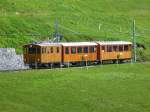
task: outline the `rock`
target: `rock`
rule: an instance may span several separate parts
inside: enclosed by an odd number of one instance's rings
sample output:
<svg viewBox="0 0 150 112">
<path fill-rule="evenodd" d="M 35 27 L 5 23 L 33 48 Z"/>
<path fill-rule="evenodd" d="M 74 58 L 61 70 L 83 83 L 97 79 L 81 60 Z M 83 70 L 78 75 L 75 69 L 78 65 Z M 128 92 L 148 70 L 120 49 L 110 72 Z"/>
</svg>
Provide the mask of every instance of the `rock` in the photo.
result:
<svg viewBox="0 0 150 112">
<path fill-rule="evenodd" d="M 14 48 L 0 48 L 0 71 L 11 70 L 19 70 L 28 69 L 29 67 L 24 65 L 23 59 L 23 55 L 17 55 Z"/>
</svg>

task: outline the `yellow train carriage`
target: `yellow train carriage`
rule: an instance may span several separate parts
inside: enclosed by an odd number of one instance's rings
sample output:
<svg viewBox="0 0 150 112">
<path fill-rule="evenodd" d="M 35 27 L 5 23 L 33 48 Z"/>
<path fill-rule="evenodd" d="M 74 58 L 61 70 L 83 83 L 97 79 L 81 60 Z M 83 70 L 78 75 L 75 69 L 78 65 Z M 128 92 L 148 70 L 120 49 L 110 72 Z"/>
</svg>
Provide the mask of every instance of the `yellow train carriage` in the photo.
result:
<svg viewBox="0 0 150 112">
<path fill-rule="evenodd" d="M 111 60 L 115 61 L 117 60 L 121 61 L 126 60 L 131 60 L 132 54 L 132 44 L 131 42 L 121 41 L 105 41 L 101 42 L 97 42 L 98 44 L 98 51 L 99 53 L 98 58 L 101 62 L 107 60 Z"/>
<path fill-rule="evenodd" d="M 76 62 L 74 63 L 79 62 L 88 61 L 92 62 L 97 61 L 97 44 L 94 42 L 71 42 L 69 43 L 61 43 L 63 47 L 63 62 L 65 63 Z"/>
<path fill-rule="evenodd" d="M 24 50 L 24 63 L 27 64 L 49 64 L 60 63 L 62 60 L 62 48 L 61 44 L 57 43 L 37 43 L 35 44 L 31 44 L 23 46 Z"/>
</svg>

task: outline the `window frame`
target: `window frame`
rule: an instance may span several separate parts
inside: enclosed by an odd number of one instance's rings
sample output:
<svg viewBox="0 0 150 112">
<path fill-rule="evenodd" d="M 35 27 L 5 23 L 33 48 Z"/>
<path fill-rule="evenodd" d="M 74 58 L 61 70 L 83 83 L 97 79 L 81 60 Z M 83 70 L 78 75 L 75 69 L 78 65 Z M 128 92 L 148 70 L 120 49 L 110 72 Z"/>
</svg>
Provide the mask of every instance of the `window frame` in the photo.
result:
<svg viewBox="0 0 150 112">
<path fill-rule="evenodd" d="M 113 51 L 112 46 L 113 45 L 107 45 L 107 52 L 112 52 Z"/>
<path fill-rule="evenodd" d="M 36 48 L 36 50 L 37 54 L 41 54 L 41 48 Z"/>
<path fill-rule="evenodd" d="M 125 51 L 123 49 L 123 45 L 119 45 L 118 51 L 121 52 Z"/>
<path fill-rule="evenodd" d="M 54 48 L 52 47 L 50 47 L 50 53 L 54 53 Z"/>
<path fill-rule="evenodd" d="M 106 46 L 104 45 L 102 45 L 101 50 L 105 52 L 106 52 Z"/>
<path fill-rule="evenodd" d="M 84 46 L 83 51 L 85 53 L 89 53 L 89 47 L 88 46 Z M 87 48 L 87 49 L 86 50 L 86 48 Z"/>
<path fill-rule="evenodd" d="M 89 53 L 95 53 L 95 46 L 90 46 L 89 49 Z"/>
<path fill-rule="evenodd" d="M 65 47 L 65 54 L 70 54 L 69 47 Z"/>
<path fill-rule="evenodd" d="M 112 50 L 113 52 L 117 52 L 118 50 L 118 46 L 117 45 L 113 45 Z"/>
<path fill-rule="evenodd" d="M 36 48 L 34 47 L 29 47 L 28 52 L 29 50 L 29 54 L 36 54 Z"/>
<path fill-rule="evenodd" d="M 124 45 L 124 51 L 129 51 L 129 45 Z M 127 49 L 126 50 L 126 48 L 127 48 Z"/>
<path fill-rule="evenodd" d="M 42 47 L 42 54 L 46 53 L 44 51 L 44 47 Z"/>
<path fill-rule="evenodd" d="M 82 52 L 83 54 L 83 47 L 77 47 L 77 53 L 81 54 Z"/>
<path fill-rule="evenodd" d="M 58 53 L 60 52 L 59 47 L 56 48 L 56 49 L 57 54 Z"/>
<path fill-rule="evenodd" d="M 71 47 L 71 54 L 76 54 L 76 47 Z"/>
</svg>

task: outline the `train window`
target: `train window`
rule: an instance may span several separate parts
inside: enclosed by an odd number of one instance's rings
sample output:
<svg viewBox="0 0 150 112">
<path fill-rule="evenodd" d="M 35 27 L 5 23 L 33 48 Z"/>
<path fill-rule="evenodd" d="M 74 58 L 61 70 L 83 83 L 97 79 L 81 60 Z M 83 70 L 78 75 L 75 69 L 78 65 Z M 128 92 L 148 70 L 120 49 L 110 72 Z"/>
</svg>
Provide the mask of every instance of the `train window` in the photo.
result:
<svg viewBox="0 0 150 112">
<path fill-rule="evenodd" d="M 42 48 L 41 50 L 42 54 L 47 53 L 46 51 L 48 50 L 46 48 Z"/>
<path fill-rule="evenodd" d="M 71 47 L 71 53 L 74 54 L 76 53 L 76 47 Z"/>
<path fill-rule="evenodd" d="M 40 54 L 41 53 L 41 49 L 39 48 L 37 48 L 37 54 Z"/>
<path fill-rule="evenodd" d="M 43 54 L 46 53 L 46 48 L 42 48 L 42 52 Z"/>
<path fill-rule="evenodd" d="M 47 52 L 49 55 L 50 51 L 50 48 L 47 48 Z"/>
<path fill-rule="evenodd" d="M 42 48 L 42 53 L 44 53 L 44 48 Z"/>
<path fill-rule="evenodd" d="M 47 49 L 46 47 L 45 50 L 45 54 L 47 50 Z"/>
<path fill-rule="evenodd" d="M 123 51 L 123 46 L 121 44 L 119 47 L 119 51 Z"/>
<path fill-rule="evenodd" d="M 118 51 L 118 50 L 117 46 L 113 46 L 113 51 Z"/>
<path fill-rule="evenodd" d="M 107 52 L 112 52 L 112 46 L 107 46 Z"/>
<path fill-rule="evenodd" d="M 69 54 L 69 47 L 66 47 L 65 50 L 65 54 Z"/>
<path fill-rule="evenodd" d="M 105 46 L 102 46 L 102 50 L 105 51 Z"/>
<path fill-rule="evenodd" d="M 88 53 L 88 47 L 84 47 L 84 53 Z"/>
<path fill-rule="evenodd" d="M 77 50 L 78 53 L 82 53 L 82 47 L 78 47 Z"/>
<path fill-rule="evenodd" d="M 124 51 L 128 51 L 129 50 L 128 45 L 125 45 L 124 47 Z"/>
<path fill-rule="evenodd" d="M 51 53 L 53 53 L 53 47 L 50 48 Z"/>
<path fill-rule="evenodd" d="M 90 53 L 94 53 L 95 51 L 95 47 L 93 46 L 94 47 L 90 47 Z"/>
<path fill-rule="evenodd" d="M 29 48 L 29 54 L 35 54 L 36 52 L 36 48 Z"/>
<path fill-rule="evenodd" d="M 57 53 L 59 53 L 59 47 L 57 47 Z"/>
</svg>

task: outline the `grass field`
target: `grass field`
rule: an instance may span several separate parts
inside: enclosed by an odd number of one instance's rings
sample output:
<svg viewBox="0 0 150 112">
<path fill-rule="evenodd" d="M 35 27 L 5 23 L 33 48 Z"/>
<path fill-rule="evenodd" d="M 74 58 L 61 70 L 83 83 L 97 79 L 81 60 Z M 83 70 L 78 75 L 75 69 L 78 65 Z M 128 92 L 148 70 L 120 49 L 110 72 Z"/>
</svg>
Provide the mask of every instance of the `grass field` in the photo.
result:
<svg viewBox="0 0 150 112">
<path fill-rule="evenodd" d="M 146 49 L 150 49 L 150 29 L 149 31 L 150 25 L 150 0 L 91 0 L 49 0 L 0 0 L 0 34 L 5 34 L 0 37 L 0 47 L 13 47 L 17 48 L 17 52 L 22 52 L 22 45 L 34 41 L 45 40 L 49 39 L 47 35 L 54 33 L 54 23 L 56 19 L 59 21 L 59 32 L 64 35 L 64 41 L 74 41 L 97 40 L 126 40 L 131 41 L 131 32 L 132 20 L 135 19 L 136 21 L 136 30 L 137 42 L 144 45 Z M 28 34 L 41 34 L 41 36 L 24 36 Z M 76 33 L 74 32 L 79 32 L 80 34 Z M 9 36 L 5 36 L 6 33 Z M 99 26 L 101 27 L 99 31 Z M 8 34 L 15 34 L 11 35 Z"/>
<path fill-rule="evenodd" d="M 94 67 L 90 67 L 88 70 L 85 68 L 69 68 L 65 69 L 45 70 L 39 70 L 16 72 L 0 72 L 0 112 L 149 112 L 150 110 L 150 63 L 138 64 L 133 64 L 111 65 L 106 65 Z"/>
</svg>

